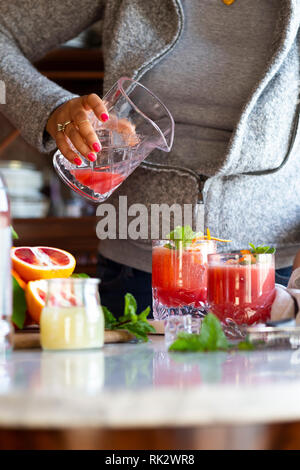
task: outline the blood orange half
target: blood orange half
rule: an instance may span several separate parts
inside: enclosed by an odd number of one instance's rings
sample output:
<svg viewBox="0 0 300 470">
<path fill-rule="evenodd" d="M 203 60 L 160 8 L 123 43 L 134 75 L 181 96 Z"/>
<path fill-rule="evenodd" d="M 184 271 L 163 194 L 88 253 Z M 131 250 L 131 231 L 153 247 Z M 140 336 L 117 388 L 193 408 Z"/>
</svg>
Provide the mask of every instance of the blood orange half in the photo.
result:
<svg viewBox="0 0 300 470">
<path fill-rule="evenodd" d="M 45 305 L 47 289 L 47 280 L 39 280 L 37 281 L 32 281 L 28 283 L 25 292 L 25 296 L 27 305 L 27 309 L 29 314 L 34 321 L 39 324 L 40 322 L 40 316 L 43 309 Z"/>
<path fill-rule="evenodd" d="M 56 278 L 62 278 L 69 277 L 73 272 L 75 268 L 76 262 L 75 258 L 69 253 L 61 249 L 40 246 L 40 247 L 13 247 L 11 253 L 13 267 L 14 269 L 24 281 L 28 282 L 34 280 Z"/>
</svg>

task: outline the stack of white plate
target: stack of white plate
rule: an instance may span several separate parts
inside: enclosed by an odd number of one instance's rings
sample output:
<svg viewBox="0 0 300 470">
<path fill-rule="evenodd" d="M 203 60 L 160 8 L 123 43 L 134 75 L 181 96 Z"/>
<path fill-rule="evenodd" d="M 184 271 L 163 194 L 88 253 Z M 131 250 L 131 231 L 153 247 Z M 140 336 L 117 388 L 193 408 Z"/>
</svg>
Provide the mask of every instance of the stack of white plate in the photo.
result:
<svg viewBox="0 0 300 470">
<path fill-rule="evenodd" d="M 44 217 L 47 215 L 49 207 L 49 201 L 40 191 L 44 184 L 42 172 L 38 171 L 32 163 L 17 161 L 16 159 L 11 161 L 0 161 L 0 173 L 3 177 L 6 183 L 11 205 L 11 216 L 14 218 L 35 218 Z"/>
</svg>

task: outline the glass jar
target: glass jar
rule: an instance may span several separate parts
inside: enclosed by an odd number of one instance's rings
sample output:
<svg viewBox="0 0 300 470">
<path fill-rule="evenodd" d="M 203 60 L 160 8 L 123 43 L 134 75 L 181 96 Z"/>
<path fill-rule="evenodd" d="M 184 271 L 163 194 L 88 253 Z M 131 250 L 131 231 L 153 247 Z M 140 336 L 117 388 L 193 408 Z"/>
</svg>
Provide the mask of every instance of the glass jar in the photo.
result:
<svg viewBox="0 0 300 470">
<path fill-rule="evenodd" d="M 41 344 L 43 349 L 50 350 L 90 349 L 101 348 L 104 342 L 104 317 L 100 302 L 100 298 L 98 289 L 99 279 L 73 278 L 65 278 L 63 279 L 51 279 L 47 281 L 47 296 L 46 303 L 41 315 L 40 327 L 41 333 Z"/>
<path fill-rule="evenodd" d="M 11 349 L 13 341 L 13 329 L 11 321 L 12 309 L 12 298 L 11 261 L 10 251 L 11 249 L 11 236 L 9 203 L 5 186 L 0 176 L 0 352 Z"/>
</svg>

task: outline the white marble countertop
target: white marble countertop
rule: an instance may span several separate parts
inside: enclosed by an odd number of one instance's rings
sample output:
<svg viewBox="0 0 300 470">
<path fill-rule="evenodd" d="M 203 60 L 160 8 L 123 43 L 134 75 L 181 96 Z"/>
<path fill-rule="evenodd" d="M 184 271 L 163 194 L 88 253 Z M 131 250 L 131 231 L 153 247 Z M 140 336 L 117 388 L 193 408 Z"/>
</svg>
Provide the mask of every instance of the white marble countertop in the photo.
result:
<svg viewBox="0 0 300 470">
<path fill-rule="evenodd" d="M 300 350 L 273 350 L 226 353 L 221 352 L 188 354 L 168 353 L 162 336 L 153 336 L 148 344 L 122 344 L 106 345 L 102 351 L 76 352 L 43 352 L 38 350 L 14 351 L 8 356 L 0 356 L 0 427 L 46 428 L 77 427 L 100 427 L 117 428 L 208 425 L 213 424 L 248 424 L 300 420 Z"/>
</svg>

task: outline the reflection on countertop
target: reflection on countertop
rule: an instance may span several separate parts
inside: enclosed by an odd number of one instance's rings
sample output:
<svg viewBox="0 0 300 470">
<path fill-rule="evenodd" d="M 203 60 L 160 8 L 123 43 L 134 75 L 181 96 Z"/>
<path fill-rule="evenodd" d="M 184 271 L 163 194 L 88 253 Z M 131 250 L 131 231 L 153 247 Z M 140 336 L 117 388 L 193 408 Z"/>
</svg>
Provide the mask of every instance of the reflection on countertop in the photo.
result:
<svg viewBox="0 0 300 470">
<path fill-rule="evenodd" d="M 298 398 L 300 391 L 300 350 L 278 350 L 202 353 L 167 353 L 163 337 L 153 336 L 149 343 L 139 344 L 132 343 L 107 345 L 99 351 L 43 352 L 38 350 L 16 351 L 7 356 L 0 356 L 0 424 L 20 424 L 26 426 L 64 425 L 63 423 L 98 426 L 133 425 L 138 422 L 148 425 L 168 425 L 174 420 L 182 424 L 237 421 L 254 420 L 275 420 L 300 418 L 300 404 Z"/>
</svg>

